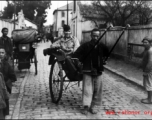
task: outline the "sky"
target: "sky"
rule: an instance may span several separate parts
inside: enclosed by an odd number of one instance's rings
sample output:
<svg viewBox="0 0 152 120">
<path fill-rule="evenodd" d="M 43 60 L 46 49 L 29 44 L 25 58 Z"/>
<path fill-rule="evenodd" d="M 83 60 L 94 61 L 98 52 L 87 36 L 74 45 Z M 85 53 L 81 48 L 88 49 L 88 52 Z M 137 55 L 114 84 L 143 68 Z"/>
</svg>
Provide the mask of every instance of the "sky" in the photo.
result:
<svg viewBox="0 0 152 120">
<path fill-rule="evenodd" d="M 51 0 L 52 6 L 51 4 L 50 9 L 45 10 L 48 12 L 47 15 L 46 19 L 47 21 L 48 22 L 44 23 L 45 27 L 47 25 L 49 25 L 53 24 L 53 11 L 56 9 L 65 5 L 67 5 L 67 0 L 57 1 L 58 0 L 54 1 L 56 0 Z M 0 1 L 0 11 L 3 10 L 4 7 L 7 6 L 7 2 L 5 1 Z M 90 3 L 90 1 L 86 1 L 88 0 L 84 1 L 80 1 L 83 3 Z M 74 2 L 72 0 L 68 0 L 68 3 Z"/>
</svg>

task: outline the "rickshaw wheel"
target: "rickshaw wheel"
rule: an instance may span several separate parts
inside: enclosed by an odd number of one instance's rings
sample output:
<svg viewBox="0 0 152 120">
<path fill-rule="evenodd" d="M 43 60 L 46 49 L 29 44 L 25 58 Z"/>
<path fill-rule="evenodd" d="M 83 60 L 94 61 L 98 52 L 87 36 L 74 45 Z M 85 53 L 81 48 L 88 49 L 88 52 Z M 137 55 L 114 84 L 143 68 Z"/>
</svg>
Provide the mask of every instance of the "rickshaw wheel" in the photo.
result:
<svg viewBox="0 0 152 120">
<path fill-rule="evenodd" d="M 49 82 L 50 92 L 52 100 L 52 102 L 57 104 L 61 98 L 62 97 L 63 87 L 63 70 L 61 65 L 62 64 L 56 61 L 58 60 L 54 60 L 54 61 L 51 67 Z M 58 65 L 58 69 L 57 71 L 57 67 Z"/>
</svg>

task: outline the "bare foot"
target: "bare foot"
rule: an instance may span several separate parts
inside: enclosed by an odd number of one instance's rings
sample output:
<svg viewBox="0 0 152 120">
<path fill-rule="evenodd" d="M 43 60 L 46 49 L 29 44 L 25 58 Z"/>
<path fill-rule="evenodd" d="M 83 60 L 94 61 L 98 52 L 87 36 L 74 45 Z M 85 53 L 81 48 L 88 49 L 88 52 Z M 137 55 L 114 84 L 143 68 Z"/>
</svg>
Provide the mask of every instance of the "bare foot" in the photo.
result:
<svg viewBox="0 0 152 120">
<path fill-rule="evenodd" d="M 95 105 L 90 108 L 90 112 L 93 114 L 97 114 L 98 112 L 97 106 Z"/>
<path fill-rule="evenodd" d="M 141 102 L 145 104 L 152 104 L 152 100 L 151 102 L 148 98 L 146 99 L 142 99 Z"/>
<path fill-rule="evenodd" d="M 90 112 L 93 114 L 97 114 L 98 112 L 98 110 L 94 109 L 90 109 Z"/>
<path fill-rule="evenodd" d="M 84 106 L 84 109 L 82 110 L 82 114 L 87 115 L 88 113 L 89 107 L 88 106 Z"/>
</svg>

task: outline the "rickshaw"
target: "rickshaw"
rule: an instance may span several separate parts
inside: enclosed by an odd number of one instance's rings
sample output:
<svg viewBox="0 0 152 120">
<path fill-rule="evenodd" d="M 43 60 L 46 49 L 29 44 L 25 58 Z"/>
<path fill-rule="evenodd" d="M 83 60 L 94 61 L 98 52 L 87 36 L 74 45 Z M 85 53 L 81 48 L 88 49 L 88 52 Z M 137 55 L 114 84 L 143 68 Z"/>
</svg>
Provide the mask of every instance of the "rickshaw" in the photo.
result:
<svg viewBox="0 0 152 120">
<path fill-rule="evenodd" d="M 18 68 L 21 72 L 22 69 L 30 69 L 31 64 L 29 63 L 33 63 L 33 59 L 34 59 L 35 71 L 35 75 L 37 75 L 37 59 L 36 50 L 35 50 L 37 47 L 37 30 L 35 29 L 31 29 L 32 28 L 28 29 L 17 29 L 12 32 L 12 36 L 14 48 L 13 59 L 14 59 L 13 62 L 14 62 L 13 65 L 15 65 L 15 61 L 16 59 L 16 64 L 18 64 Z"/>
<path fill-rule="evenodd" d="M 81 64 L 78 60 L 77 58 L 70 58 L 67 56 L 66 55 L 62 49 L 54 49 L 50 50 L 49 48 L 47 49 L 46 49 L 43 51 L 44 55 L 49 55 L 55 56 L 54 57 L 54 59 L 51 65 L 50 73 L 49 78 L 49 82 L 50 92 L 52 100 L 52 102 L 57 104 L 60 100 L 62 96 L 63 91 L 66 91 L 68 87 L 71 87 L 75 85 L 80 85 L 80 83 L 82 80 L 81 66 Z M 72 85 L 70 85 L 71 82 L 75 83 Z M 48 52 L 45 54 L 45 50 Z M 76 64 L 73 64 L 74 63 Z"/>
<path fill-rule="evenodd" d="M 72 58 L 67 56 L 62 49 L 58 48 L 53 49 L 47 48 L 48 49 L 44 49 L 43 53 L 45 57 L 47 55 L 54 56 L 53 63 L 52 61 L 51 67 L 49 79 L 50 95 L 51 93 L 52 102 L 57 104 L 60 100 L 62 96 L 63 91 L 66 91 L 69 86 L 69 85 L 71 82 L 75 82 L 75 84 L 80 85 L 80 83 L 82 80 L 82 66 L 83 66 L 80 61 L 76 58 Z M 103 59 L 103 63 L 105 64 L 105 63 L 108 59 L 113 50 L 117 44 L 121 37 L 124 33 L 127 28 L 131 26 L 127 25 L 126 27 L 122 27 L 120 28 L 124 30 L 122 32 L 120 35 L 114 45 L 109 52 L 109 53 L 107 57 Z M 106 34 L 107 30 L 114 27 L 111 24 L 103 33 L 99 38 L 95 44 L 94 46 L 96 46 L 100 41 L 102 37 Z M 94 48 L 95 47 L 93 47 L 86 56 L 85 59 L 91 53 Z"/>
</svg>

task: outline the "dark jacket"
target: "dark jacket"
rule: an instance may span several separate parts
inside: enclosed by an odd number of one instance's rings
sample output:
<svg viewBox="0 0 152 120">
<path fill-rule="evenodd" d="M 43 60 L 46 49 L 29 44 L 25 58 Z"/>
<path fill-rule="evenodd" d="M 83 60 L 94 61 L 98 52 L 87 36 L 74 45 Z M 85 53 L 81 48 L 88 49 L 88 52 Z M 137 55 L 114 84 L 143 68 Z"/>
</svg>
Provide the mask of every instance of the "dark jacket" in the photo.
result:
<svg viewBox="0 0 152 120">
<path fill-rule="evenodd" d="M 12 56 L 13 50 L 13 45 L 11 39 L 8 37 L 4 38 L 3 36 L 1 37 L 0 38 L 0 46 L 3 46 L 4 47 L 6 52 L 8 56 Z"/>
<path fill-rule="evenodd" d="M 7 88 L 8 92 L 11 93 L 12 86 L 12 82 L 18 81 L 17 80 L 15 73 L 13 69 L 7 61 L 2 61 L 0 68 L 0 72 L 3 74 L 5 83 Z"/>
<path fill-rule="evenodd" d="M 93 42 L 95 41 L 90 41 L 88 42 L 87 42 L 80 46 L 75 52 L 72 57 L 78 58 L 80 61 L 81 62 L 83 63 L 83 72 L 89 73 L 89 74 L 93 75 L 97 75 L 102 74 L 103 69 L 104 71 L 103 63 L 103 59 L 108 56 L 109 51 L 107 47 L 108 46 L 103 45 L 105 44 L 99 43 L 98 46 L 95 48 L 94 49 L 89 55 L 90 50 L 93 48 L 95 43 Z"/>
</svg>

